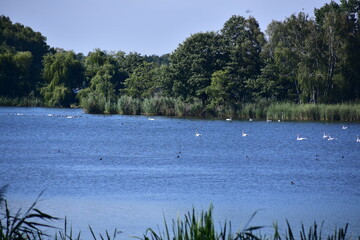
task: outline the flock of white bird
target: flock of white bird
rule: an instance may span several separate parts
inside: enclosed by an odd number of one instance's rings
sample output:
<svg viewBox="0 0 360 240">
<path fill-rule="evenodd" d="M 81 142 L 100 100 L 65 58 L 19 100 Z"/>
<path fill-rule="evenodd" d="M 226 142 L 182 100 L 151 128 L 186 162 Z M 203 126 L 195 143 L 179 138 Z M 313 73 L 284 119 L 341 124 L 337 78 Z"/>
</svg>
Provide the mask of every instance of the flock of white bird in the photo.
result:
<svg viewBox="0 0 360 240">
<path fill-rule="evenodd" d="M 323 138 L 328 140 L 329 141 L 335 140 L 337 138 L 332 137 L 324 132 L 323 137 Z M 297 136 L 296 140 L 298 141 L 302 141 L 308 139 L 305 137 L 300 137 L 300 134 L 297 134 Z M 242 130 L 242 131 L 242 137 L 245 137 L 249 135 L 247 132 L 246 134 L 244 130 Z M 198 137 L 203 135 L 196 130 L 195 136 Z M 357 135 L 356 142 L 360 142 L 360 137 L 358 136 Z M 348 129 L 348 127 L 343 125 L 342 128 L 344 130 Z M 226 121 L 232 121 L 232 120 L 231 116 L 230 118 L 227 118 Z M 270 122 L 272 120 L 267 120 L 267 122 Z M 252 121 L 252 119 L 248 120 L 251 121 Z M 277 121 L 280 122 L 280 120 Z"/>
</svg>

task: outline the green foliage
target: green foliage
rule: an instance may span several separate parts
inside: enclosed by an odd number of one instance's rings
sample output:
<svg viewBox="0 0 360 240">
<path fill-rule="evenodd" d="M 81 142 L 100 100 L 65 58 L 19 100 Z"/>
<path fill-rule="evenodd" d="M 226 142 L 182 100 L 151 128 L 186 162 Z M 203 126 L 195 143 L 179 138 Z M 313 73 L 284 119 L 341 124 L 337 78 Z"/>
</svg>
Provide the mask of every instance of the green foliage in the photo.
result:
<svg viewBox="0 0 360 240">
<path fill-rule="evenodd" d="M 117 112 L 118 114 L 127 115 L 136 115 L 140 114 L 141 110 L 141 103 L 139 99 L 134 98 L 124 95 L 122 95 L 117 101 Z"/>
<path fill-rule="evenodd" d="M 360 97 L 360 47 L 359 0 L 337 2 L 333 1 L 315 10 L 315 20 L 302 12 L 290 16 L 283 21 L 273 21 L 266 30 L 267 38 L 262 33 L 255 18 L 234 15 L 225 22 L 223 28 L 216 32 L 202 32 L 191 35 L 170 54 L 159 56 L 143 56 L 135 52 L 109 52 L 97 49 L 85 56 L 61 50 L 51 50 L 51 54 L 43 36 L 20 24 L 13 24 L 8 17 L 1 16 L 0 22 L 0 96 L 15 98 L 24 97 L 32 93 L 37 99 L 40 92 L 46 106 L 68 106 L 78 100 L 87 106 L 95 106 L 84 102 L 97 99 L 105 103 L 103 112 L 98 106 L 95 111 L 110 113 L 121 112 L 141 114 L 141 107 L 145 114 L 154 114 L 188 116 L 192 111 L 196 115 L 207 115 L 223 117 L 230 115 L 240 118 L 254 116 L 262 119 L 265 113 L 262 107 L 253 108 L 251 103 L 257 103 L 261 100 L 296 103 L 335 104 L 358 101 Z M 298 114 L 292 113 L 296 119 L 330 119 L 326 117 L 318 118 L 318 109 L 308 106 Z M 126 99 L 118 100 L 123 94 L 136 99 L 133 110 L 126 109 Z M 167 104 L 156 103 L 157 96 L 167 97 Z M 334 119 L 347 119 L 336 112 Z M 79 89 L 80 93 L 75 97 L 72 89 Z M 160 110 L 158 106 L 167 106 Z"/>
<path fill-rule="evenodd" d="M 42 57 L 49 52 L 49 47 L 46 43 L 46 38 L 39 33 L 34 31 L 30 28 L 18 23 L 13 24 L 9 18 L 4 16 L 0 16 L 0 95 L 11 97 L 18 97 L 27 96 L 30 92 L 34 92 L 41 81 Z"/>
<path fill-rule="evenodd" d="M 334 105 L 316 104 L 305 104 L 283 103 L 274 103 L 269 106 L 267 110 L 267 114 L 270 119 L 291 120 L 308 120 L 312 121 L 316 120 L 325 121 L 360 121 L 360 108 L 359 104 L 338 104 Z"/>
<path fill-rule="evenodd" d="M 31 94 L 29 96 L 18 98 L 13 98 L 0 96 L 0 106 L 16 106 L 35 107 L 39 107 L 44 106 L 43 100 L 42 98 L 38 98 Z"/>
<path fill-rule="evenodd" d="M 75 53 L 71 51 L 68 52 L 57 52 L 54 54 L 49 54 L 45 56 L 43 61 L 44 67 L 42 74 L 45 84 L 40 90 L 40 92 L 44 99 L 47 106 L 56 107 L 69 107 L 71 103 L 75 102 L 75 95 L 71 89 L 80 88 L 83 81 L 83 67 L 80 61 L 76 59 Z"/>
<path fill-rule="evenodd" d="M 156 67 L 154 63 L 149 63 L 145 62 L 139 65 L 125 82 L 125 91 L 126 95 L 137 98 L 142 98 L 152 96 L 154 95 L 159 87 L 159 82 L 157 76 Z"/>
<path fill-rule="evenodd" d="M 82 97 L 80 100 L 80 106 L 84 109 L 86 113 L 97 114 L 104 114 L 105 112 L 105 106 L 107 102 L 107 100 L 104 96 L 100 95 L 98 95 L 94 92 L 92 92 L 88 94 L 87 93 L 86 97 Z"/>
<path fill-rule="evenodd" d="M 168 80 L 171 80 L 171 88 L 173 93 L 173 97 L 177 98 L 180 97 L 184 99 L 191 100 L 195 98 L 205 101 L 207 99 L 206 88 L 211 84 L 211 76 L 213 72 L 221 68 L 221 61 L 222 57 L 219 48 L 221 39 L 220 35 L 214 32 L 208 32 L 204 33 L 198 33 L 191 36 L 184 41 L 172 54 L 170 58 L 170 75 Z"/>
</svg>

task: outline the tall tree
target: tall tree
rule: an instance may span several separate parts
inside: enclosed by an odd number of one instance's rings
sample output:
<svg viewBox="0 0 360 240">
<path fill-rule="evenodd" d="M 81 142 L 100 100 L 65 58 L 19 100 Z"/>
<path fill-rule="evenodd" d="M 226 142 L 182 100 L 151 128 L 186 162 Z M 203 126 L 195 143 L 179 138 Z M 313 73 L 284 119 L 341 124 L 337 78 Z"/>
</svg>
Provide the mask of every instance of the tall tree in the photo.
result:
<svg viewBox="0 0 360 240">
<path fill-rule="evenodd" d="M 263 64 L 260 54 L 265 43 L 265 39 L 263 34 L 260 30 L 258 23 L 253 17 L 246 19 L 241 16 L 232 16 L 224 25 L 223 29 L 221 31 L 221 37 L 222 39 L 220 51 L 224 60 L 221 71 L 217 72 L 212 75 L 212 79 L 211 86 L 208 91 L 212 100 L 212 104 L 224 102 L 231 105 L 238 104 L 244 101 L 251 101 L 251 96 L 250 92 L 252 91 L 249 87 L 259 74 Z M 219 95 L 216 93 L 222 93 Z"/>
<path fill-rule="evenodd" d="M 145 62 L 139 66 L 134 71 L 130 76 L 125 82 L 125 87 L 124 92 L 131 97 L 140 98 L 150 97 L 154 95 L 158 90 L 160 85 L 158 76 L 157 67 L 155 63 Z"/>
<path fill-rule="evenodd" d="M 322 47 L 322 54 L 320 59 L 322 64 L 322 75 L 326 82 L 325 87 L 324 99 L 328 102 L 337 102 L 343 100 L 348 100 L 360 97 L 359 79 L 360 75 L 360 64 L 358 57 L 360 53 L 359 22 L 359 18 L 360 1 L 356 0 L 342 0 L 340 5 L 334 2 L 324 5 L 322 8 L 315 10 L 315 14 L 318 27 L 321 32 L 323 37 L 320 42 Z"/>
<path fill-rule="evenodd" d="M 73 89 L 80 88 L 83 82 L 83 67 L 79 60 L 77 60 L 74 52 L 71 51 L 67 52 L 58 52 L 54 54 L 49 54 L 45 56 L 44 61 L 44 67 L 42 75 L 47 85 L 41 88 L 41 93 L 44 98 L 45 102 L 48 106 L 59 106 L 66 107 L 70 106 L 70 102 L 74 102 L 75 93 L 74 95 Z"/>
<path fill-rule="evenodd" d="M 0 55 L 2 67 L 0 69 L 0 81 L 2 86 L 6 86 L 7 89 L 0 89 L 0 95 L 7 95 L 11 97 L 21 96 L 25 96 L 34 91 L 42 79 L 41 78 L 42 60 L 44 55 L 50 52 L 49 46 L 46 43 L 46 38 L 39 33 L 34 31 L 30 28 L 18 23 L 13 24 L 9 17 L 0 16 Z"/>
<path fill-rule="evenodd" d="M 185 100 L 200 99 L 204 102 L 206 102 L 208 97 L 205 89 L 211 84 L 211 76 L 214 71 L 222 69 L 222 53 L 219 48 L 221 41 L 221 36 L 214 32 L 207 32 L 205 33 L 200 33 L 194 34 L 185 40 L 172 54 L 170 58 L 170 79 L 174 96 L 175 97 L 180 97 Z"/>
</svg>

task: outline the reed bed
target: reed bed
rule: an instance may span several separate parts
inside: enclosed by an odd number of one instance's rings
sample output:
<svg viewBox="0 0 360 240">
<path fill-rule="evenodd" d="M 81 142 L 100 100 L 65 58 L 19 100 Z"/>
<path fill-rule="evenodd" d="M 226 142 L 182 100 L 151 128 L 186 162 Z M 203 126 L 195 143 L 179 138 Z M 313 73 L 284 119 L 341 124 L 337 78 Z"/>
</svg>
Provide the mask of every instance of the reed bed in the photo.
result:
<svg viewBox="0 0 360 240">
<path fill-rule="evenodd" d="M 247 119 L 257 119 L 255 120 L 269 119 L 287 121 L 360 121 L 360 104 L 299 104 L 284 102 L 280 103 L 274 102 L 269 102 L 264 100 L 254 103 L 245 103 L 231 106 L 229 105 L 222 105 L 209 108 L 209 106 L 205 105 L 199 100 L 190 103 L 181 101 L 180 99 L 165 97 L 158 97 L 146 98 L 142 100 L 126 96 L 121 96 L 114 102 L 91 95 L 81 102 L 81 107 L 83 107 L 87 113 L 114 114 L 131 115 L 154 115 L 185 117 L 205 117 L 228 118 L 238 119 L 242 120 Z"/>
<path fill-rule="evenodd" d="M 44 101 L 40 98 L 35 97 L 33 96 L 29 96 L 21 98 L 12 98 L 1 96 L 0 97 L 0 106 L 14 106 L 33 107 L 40 107 L 45 106 Z"/>
<path fill-rule="evenodd" d="M 360 104 L 305 104 L 283 103 L 274 103 L 269 106 L 267 110 L 267 117 L 271 119 L 287 120 L 312 121 L 360 121 Z"/>
<path fill-rule="evenodd" d="M 104 114 L 105 112 L 105 106 L 107 102 L 106 98 L 102 96 L 98 96 L 94 94 L 90 93 L 86 98 L 81 98 L 80 105 L 84 110 L 86 113 L 97 114 Z"/>
<path fill-rule="evenodd" d="M 158 116 L 156 115 L 183 117 L 200 117 L 231 118 L 240 120 L 249 119 L 257 119 L 255 120 L 269 119 L 286 121 L 344 121 L 353 122 L 360 121 L 360 103 L 329 104 L 298 104 L 287 102 L 272 102 L 265 100 L 260 100 L 254 103 L 244 103 L 233 105 L 222 105 L 210 107 L 204 104 L 199 100 L 195 100 L 191 102 L 184 102 L 177 98 L 157 96 L 143 99 L 139 99 L 124 95 L 117 98 L 108 98 L 91 93 L 80 99 L 80 106 L 84 109 L 86 113 L 97 114 L 145 115 Z M 42 99 L 29 95 L 28 97 L 20 98 L 16 98 L 0 97 L 0 106 L 27 106 L 32 107 L 45 106 Z"/>
</svg>

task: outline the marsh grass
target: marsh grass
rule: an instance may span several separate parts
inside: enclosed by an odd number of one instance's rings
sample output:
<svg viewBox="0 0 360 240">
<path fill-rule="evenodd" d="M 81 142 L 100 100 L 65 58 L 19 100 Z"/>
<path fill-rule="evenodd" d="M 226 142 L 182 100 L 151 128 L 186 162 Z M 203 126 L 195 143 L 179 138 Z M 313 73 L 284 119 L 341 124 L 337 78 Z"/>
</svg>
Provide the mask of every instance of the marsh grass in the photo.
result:
<svg viewBox="0 0 360 240">
<path fill-rule="evenodd" d="M 110 99 L 90 93 L 86 97 L 80 98 L 80 106 L 86 113 L 97 114 L 146 115 L 154 115 L 185 117 L 214 117 L 223 119 L 230 117 L 241 120 L 248 119 L 254 119 L 258 120 L 267 119 L 287 121 L 360 121 L 360 103 L 328 104 L 298 104 L 286 102 L 274 102 L 261 99 L 254 103 L 243 103 L 235 105 L 221 105 L 213 107 L 204 104 L 199 100 L 195 100 L 191 102 L 184 102 L 177 98 L 158 96 L 141 99 L 134 98 L 124 95 L 121 96 L 116 99 Z M 0 106 L 17 106 L 40 107 L 45 105 L 42 99 L 30 94 L 29 96 L 21 98 L 11 98 L 0 96 Z"/>
<path fill-rule="evenodd" d="M 141 103 L 139 99 L 134 98 L 124 95 L 117 99 L 117 113 L 123 115 L 137 115 L 141 113 Z"/>
<path fill-rule="evenodd" d="M 14 106 L 33 107 L 38 107 L 45 106 L 44 101 L 40 98 L 35 97 L 32 95 L 27 96 L 22 98 L 12 98 L 1 96 L 0 97 L 0 106 Z"/>
<path fill-rule="evenodd" d="M 322 104 L 305 104 L 283 103 L 272 103 L 267 109 L 267 116 L 272 119 L 292 120 L 307 121 L 360 121 L 360 104 L 334 104 L 330 105 Z"/>
<path fill-rule="evenodd" d="M 147 115 L 163 115 L 161 111 L 162 106 L 161 105 L 163 104 L 162 99 L 161 97 L 155 97 L 151 98 L 145 98 L 142 103 L 142 114 Z"/>
<path fill-rule="evenodd" d="M 80 105 L 85 111 L 86 113 L 97 114 L 104 114 L 106 106 L 105 106 L 107 102 L 105 97 L 100 96 L 90 93 L 87 97 L 81 98 Z"/>
</svg>

